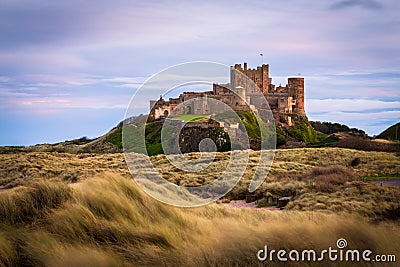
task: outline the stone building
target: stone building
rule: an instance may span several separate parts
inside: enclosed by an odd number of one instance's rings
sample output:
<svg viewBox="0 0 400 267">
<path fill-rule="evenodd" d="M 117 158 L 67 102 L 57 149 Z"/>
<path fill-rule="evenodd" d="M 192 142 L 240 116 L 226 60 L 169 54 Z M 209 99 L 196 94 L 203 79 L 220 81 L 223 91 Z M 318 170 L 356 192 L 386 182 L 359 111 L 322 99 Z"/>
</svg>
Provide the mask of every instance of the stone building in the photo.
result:
<svg viewBox="0 0 400 267">
<path fill-rule="evenodd" d="M 269 77 L 269 64 L 264 64 L 254 69 L 247 69 L 247 62 L 243 65 L 237 64 L 231 67 L 230 79 L 230 83 L 226 84 L 213 84 L 213 90 L 202 92 L 184 92 L 178 97 L 165 100 L 160 96 L 160 100 L 150 101 L 150 120 L 156 120 L 170 115 L 187 114 L 209 114 L 223 112 L 220 105 L 216 106 L 211 103 L 208 99 L 215 99 L 220 101 L 233 110 L 242 110 L 258 112 L 261 109 L 268 108 L 265 104 L 261 102 L 260 94 L 264 95 L 273 114 L 276 124 L 283 126 L 287 125 L 290 126 L 301 118 L 306 116 L 304 108 L 304 78 L 288 78 L 288 83 L 284 86 L 275 87 L 272 83 L 272 78 Z M 241 72 L 246 75 L 240 75 Z"/>
</svg>

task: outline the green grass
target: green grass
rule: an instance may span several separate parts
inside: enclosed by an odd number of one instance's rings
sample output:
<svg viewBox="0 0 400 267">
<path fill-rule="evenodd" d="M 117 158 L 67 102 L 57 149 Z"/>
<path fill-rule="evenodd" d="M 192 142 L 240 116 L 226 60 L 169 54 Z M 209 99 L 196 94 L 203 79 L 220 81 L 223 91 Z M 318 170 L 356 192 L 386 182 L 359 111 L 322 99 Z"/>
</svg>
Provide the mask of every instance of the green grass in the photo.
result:
<svg viewBox="0 0 400 267">
<path fill-rule="evenodd" d="M 317 133 L 306 118 L 302 118 L 300 122 L 295 125 L 291 127 L 287 130 L 289 134 L 298 140 L 306 143 L 310 143 L 317 142 Z"/>
<path fill-rule="evenodd" d="M 163 148 L 161 143 L 155 143 L 153 144 L 147 144 L 146 147 L 147 151 L 147 155 L 152 156 L 164 153 Z"/>
<path fill-rule="evenodd" d="M 287 141 L 285 135 L 284 137 L 284 133 L 280 127 L 276 127 L 276 146 L 278 147 L 282 145 L 286 144 Z"/>
<path fill-rule="evenodd" d="M 106 142 L 108 142 L 116 146 L 121 149 L 122 149 L 122 127 L 118 127 L 116 130 L 109 134 L 106 138 Z"/>
<path fill-rule="evenodd" d="M 163 153 L 161 145 L 161 133 L 162 123 L 158 122 L 151 123 L 147 123 L 145 133 L 145 142 L 148 155 L 150 156 L 158 154 Z M 143 141 L 139 138 L 141 135 L 140 131 L 144 131 L 142 127 L 135 125 L 126 125 L 125 128 L 125 137 L 126 151 L 130 151 L 129 145 L 134 143 L 135 151 L 133 152 L 144 153 L 144 149 L 141 145 Z M 114 145 L 121 149 L 123 148 L 122 139 L 122 127 L 119 127 L 108 135 L 107 134 L 105 141 Z"/>
<path fill-rule="evenodd" d="M 318 148 L 323 147 L 328 147 L 332 145 L 339 140 L 339 138 L 333 135 L 329 135 L 322 133 L 317 132 L 317 140 L 318 141 L 309 143 L 305 146 L 310 147 Z"/>
<path fill-rule="evenodd" d="M 362 178 L 366 180 L 366 181 L 389 180 L 396 180 L 400 179 L 400 175 L 398 173 L 396 174 L 387 174 L 376 176 L 365 176 Z"/>
<path fill-rule="evenodd" d="M 240 118 L 241 119 L 249 137 L 255 140 L 261 140 L 261 133 L 256 116 L 256 115 L 250 112 L 244 111 L 237 111 L 237 113 Z"/>
<path fill-rule="evenodd" d="M 200 121 L 205 118 L 209 117 L 209 115 L 205 114 L 193 115 L 195 114 L 185 114 L 175 117 L 170 118 L 173 120 L 178 120 L 188 122 L 193 122 Z"/>
</svg>

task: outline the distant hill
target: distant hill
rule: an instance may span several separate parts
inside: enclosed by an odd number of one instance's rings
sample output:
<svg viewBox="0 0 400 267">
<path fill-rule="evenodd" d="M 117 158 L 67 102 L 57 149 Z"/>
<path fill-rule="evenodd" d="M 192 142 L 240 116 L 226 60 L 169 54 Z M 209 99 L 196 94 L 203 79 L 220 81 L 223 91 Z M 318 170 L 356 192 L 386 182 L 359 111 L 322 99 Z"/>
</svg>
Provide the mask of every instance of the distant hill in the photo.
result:
<svg viewBox="0 0 400 267">
<path fill-rule="evenodd" d="M 400 122 L 399 122 L 394 125 L 391 126 L 378 135 L 377 138 L 385 139 L 387 140 L 391 140 L 400 141 Z"/>
<path fill-rule="evenodd" d="M 310 121 L 310 123 L 316 131 L 326 134 L 330 134 L 342 132 L 347 133 L 354 133 L 362 135 L 366 135 L 366 134 L 363 130 L 355 128 L 351 128 L 346 125 L 341 124 L 337 123 L 327 122 L 314 121 Z"/>
<path fill-rule="evenodd" d="M 333 147 L 348 148 L 366 151 L 400 152 L 400 143 L 392 141 L 393 139 L 378 136 L 378 138 L 369 137 L 363 130 L 355 128 L 351 128 L 346 125 L 329 122 L 310 121 L 310 123 L 318 133 L 318 142 L 306 144 L 309 147 Z M 395 136 L 395 125 L 385 131 L 385 132 L 392 128 L 393 128 L 390 132 L 391 136 Z M 383 138 L 389 141 L 382 140 Z"/>
</svg>

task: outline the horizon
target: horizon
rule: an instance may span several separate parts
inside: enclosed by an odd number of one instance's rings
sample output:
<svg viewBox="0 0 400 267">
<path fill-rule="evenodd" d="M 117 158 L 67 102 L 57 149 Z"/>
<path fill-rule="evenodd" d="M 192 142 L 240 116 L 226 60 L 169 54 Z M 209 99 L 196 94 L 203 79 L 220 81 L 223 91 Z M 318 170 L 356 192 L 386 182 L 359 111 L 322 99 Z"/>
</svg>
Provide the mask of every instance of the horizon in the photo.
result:
<svg viewBox="0 0 400 267">
<path fill-rule="evenodd" d="M 256 1 L 250 4 L 239 1 L 201 2 L 156 1 L 152 3 L 118 1 L 111 3 L 99 1 L 82 4 L 75 0 L 64 3 L 47 0 L 39 0 L 33 5 L 25 0 L 6 1 L 0 8 L 1 17 L 0 32 L 2 39 L 0 43 L 0 121 L 2 125 L 0 145 L 32 145 L 42 143 L 54 143 L 83 137 L 93 138 L 103 135 L 124 119 L 124 115 L 132 96 L 145 80 L 154 74 L 172 65 L 190 61 L 212 61 L 231 66 L 237 63 L 247 62 L 250 69 L 265 63 L 269 65 L 273 85 L 286 84 L 287 77 L 300 76 L 305 78 L 305 109 L 309 120 L 344 124 L 352 128 L 360 128 L 371 136 L 376 135 L 400 120 L 400 22 L 396 11 L 400 8 L 400 2 L 393 0 L 338 0 L 329 2 L 311 1 L 305 3 L 295 0 L 280 2 Z"/>
</svg>

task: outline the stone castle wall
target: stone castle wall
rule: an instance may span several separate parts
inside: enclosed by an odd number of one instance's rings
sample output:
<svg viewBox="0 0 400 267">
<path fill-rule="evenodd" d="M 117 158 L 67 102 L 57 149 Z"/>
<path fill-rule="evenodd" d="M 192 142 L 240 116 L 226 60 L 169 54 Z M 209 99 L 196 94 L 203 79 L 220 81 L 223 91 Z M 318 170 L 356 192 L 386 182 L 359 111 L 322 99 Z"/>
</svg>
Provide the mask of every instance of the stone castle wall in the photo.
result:
<svg viewBox="0 0 400 267">
<path fill-rule="evenodd" d="M 251 110 L 248 104 L 263 108 L 258 102 L 260 101 L 260 94 L 264 95 L 268 102 L 269 106 L 277 121 L 291 125 L 293 121 L 297 120 L 302 116 L 306 116 L 304 108 L 304 78 L 288 78 L 288 82 L 286 86 L 279 86 L 275 88 L 269 75 L 269 64 L 264 64 L 254 69 L 247 69 L 247 63 L 244 63 L 243 69 L 241 64 L 235 64 L 231 69 L 230 84 L 213 84 L 213 91 L 199 92 L 185 92 L 177 98 L 171 98 L 167 101 L 161 98 L 157 101 L 151 101 L 150 106 L 151 111 L 150 114 L 151 119 L 156 119 L 170 115 L 173 111 L 175 115 L 182 114 L 203 114 L 218 113 L 220 110 L 213 110 L 211 105 L 209 105 L 207 99 L 215 99 L 224 103 L 234 110 Z M 237 75 L 237 70 L 246 75 Z M 258 88 L 262 90 L 261 94 Z"/>
</svg>

